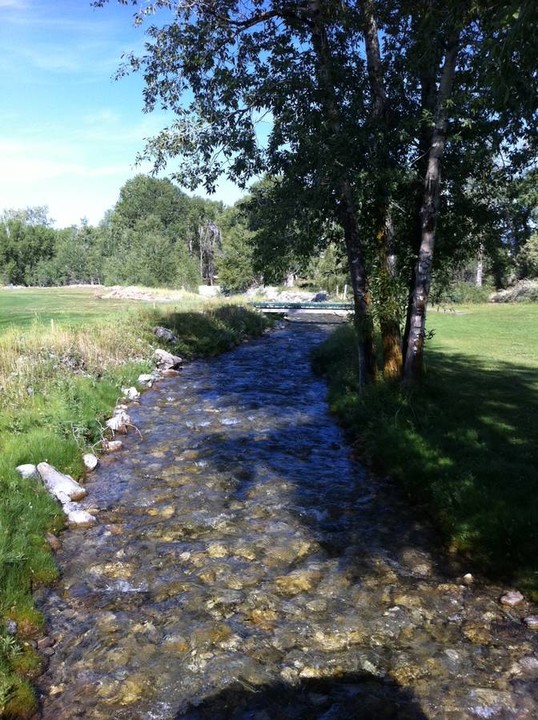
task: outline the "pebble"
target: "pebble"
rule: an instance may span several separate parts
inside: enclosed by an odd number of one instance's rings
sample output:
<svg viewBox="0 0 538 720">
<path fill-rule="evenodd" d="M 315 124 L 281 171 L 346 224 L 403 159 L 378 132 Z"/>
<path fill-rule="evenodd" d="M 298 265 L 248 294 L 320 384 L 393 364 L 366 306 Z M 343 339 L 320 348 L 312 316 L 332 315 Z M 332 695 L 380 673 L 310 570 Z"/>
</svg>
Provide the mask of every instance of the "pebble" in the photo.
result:
<svg viewBox="0 0 538 720">
<path fill-rule="evenodd" d="M 534 616 L 529 616 L 524 618 L 524 622 L 530 630 L 538 630 L 538 615 L 532 615 Z"/>
<path fill-rule="evenodd" d="M 512 608 L 523 602 L 524 596 L 518 591 L 510 591 L 501 596 L 500 600 L 501 604 Z"/>
</svg>

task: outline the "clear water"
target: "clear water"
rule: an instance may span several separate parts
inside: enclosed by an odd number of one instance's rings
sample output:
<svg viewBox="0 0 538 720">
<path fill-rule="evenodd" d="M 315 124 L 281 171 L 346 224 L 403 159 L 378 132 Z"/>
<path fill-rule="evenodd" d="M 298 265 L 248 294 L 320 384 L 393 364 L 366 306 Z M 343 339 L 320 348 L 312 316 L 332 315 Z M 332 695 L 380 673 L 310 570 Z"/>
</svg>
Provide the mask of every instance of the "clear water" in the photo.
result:
<svg viewBox="0 0 538 720">
<path fill-rule="evenodd" d="M 287 719 L 410 718 L 530 718 L 538 718 L 538 642 L 521 621 L 521 611 L 505 611 L 498 602 L 502 588 L 461 586 L 454 573 L 441 573 L 427 532 L 415 522 L 389 479 L 377 479 L 351 458 L 341 431 L 327 412 L 324 384 L 309 371 L 308 351 L 326 335 L 323 327 L 295 325 L 243 346 L 217 359 L 189 364 L 178 378 L 166 380 L 145 394 L 131 415 L 142 436 L 131 431 L 124 451 L 106 457 L 87 483 L 89 495 L 82 507 L 98 511 L 97 527 L 65 532 L 58 557 L 63 580 L 40 598 L 55 646 L 47 671 L 40 681 L 42 719 L 124 720 L 191 718 L 259 720 Z"/>
</svg>

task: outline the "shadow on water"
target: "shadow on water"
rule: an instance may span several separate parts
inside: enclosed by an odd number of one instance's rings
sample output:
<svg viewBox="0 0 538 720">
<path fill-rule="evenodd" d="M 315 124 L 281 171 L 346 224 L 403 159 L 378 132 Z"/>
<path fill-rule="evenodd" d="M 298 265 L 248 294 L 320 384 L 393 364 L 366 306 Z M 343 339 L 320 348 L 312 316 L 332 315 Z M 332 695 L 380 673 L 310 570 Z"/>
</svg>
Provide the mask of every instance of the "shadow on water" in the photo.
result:
<svg viewBox="0 0 538 720">
<path fill-rule="evenodd" d="M 212 695 L 196 706 L 192 705 L 176 714 L 176 720 L 352 720 L 427 720 L 410 691 L 400 688 L 396 683 L 365 674 L 351 674 L 341 677 L 303 680 L 299 685 L 292 687 L 282 682 L 261 687 L 249 688 L 238 683 Z"/>
<path fill-rule="evenodd" d="M 337 558 L 344 553 L 348 569 L 352 554 L 357 578 L 367 571 L 379 552 L 385 555 L 388 548 L 394 558 L 409 550 L 430 551 L 436 543 L 436 533 L 424 523 L 418 524 L 401 491 L 389 478 L 376 477 L 352 457 L 341 430 L 327 411 L 325 382 L 313 374 L 309 366 L 309 349 L 326 337 L 328 329 L 296 327 L 294 331 L 303 336 L 301 341 L 285 346 L 286 337 L 266 340 L 266 351 L 261 353 L 259 343 L 215 360 L 216 373 L 209 375 L 197 393 L 200 406 L 214 399 L 222 415 L 229 415 L 229 425 L 224 429 L 198 427 L 196 445 L 207 474 L 217 473 L 226 489 L 225 509 L 237 502 L 266 506 L 276 519 L 287 513 L 312 536 L 329 558 Z M 245 419 L 253 420 L 252 426 L 245 432 Z M 247 357 L 250 353 L 257 358 L 254 363 Z M 439 553 L 438 561 L 443 564 L 446 560 Z M 236 416 L 242 418 L 235 427 Z"/>
</svg>

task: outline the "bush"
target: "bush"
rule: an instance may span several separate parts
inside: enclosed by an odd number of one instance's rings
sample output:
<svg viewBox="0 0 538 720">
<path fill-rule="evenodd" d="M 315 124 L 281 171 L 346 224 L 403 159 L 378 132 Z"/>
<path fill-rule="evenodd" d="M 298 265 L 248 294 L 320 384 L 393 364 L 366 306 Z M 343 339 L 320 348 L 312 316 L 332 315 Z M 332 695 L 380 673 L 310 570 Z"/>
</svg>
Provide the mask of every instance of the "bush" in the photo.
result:
<svg viewBox="0 0 538 720">
<path fill-rule="evenodd" d="M 441 305 L 449 303 L 460 304 L 478 304 L 488 302 L 494 287 L 489 284 L 481 286 L 477 286 L 473 283 L 461 281 L 459 282 L 452 282 L 444 286 L 433 286 L 431 296 L 432 304 L 437 305 Z"/>
<path fill-rule="evenodd" d="M 538 302 L 538 280 L 522 280 L 512 287 L 507 289 L 496 292 L 490 298 L 491 302 L 500 303 L 525 302 Z"/>
</svg>

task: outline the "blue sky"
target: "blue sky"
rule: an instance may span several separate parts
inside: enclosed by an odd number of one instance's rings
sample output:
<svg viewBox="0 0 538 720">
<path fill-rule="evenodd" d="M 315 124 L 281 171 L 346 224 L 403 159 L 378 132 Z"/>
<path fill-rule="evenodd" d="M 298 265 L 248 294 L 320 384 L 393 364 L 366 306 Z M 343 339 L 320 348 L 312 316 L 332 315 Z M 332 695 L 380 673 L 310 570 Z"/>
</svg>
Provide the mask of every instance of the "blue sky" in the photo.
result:
<svg viewBox="0 0 538 720">
<path fill-rule="evenodd" d="M 107 209 L 113 206 L 125 181 L 149 167 L 135 167 L 136 153 L 144 148 L 144 139 L 153 135 L 168 122 L 162 113 L 143 114 L 142 78 L 134 76 L 115 81 L 112 77 L 121 61 L 121 53 L 141 50 L 144 40 L 143 29 L 133 27 L 133 7 L 119 5 L 113 0 L 102 9 L 91 8 L 89 0 L 0 0 L 0 205 L 0 209 L 47 205 L 58 227 L 78 224 L 84 216 L 93 224 L 97 224 Z M 213 198 L 231 204 L 242 195 L 238 188 L 225 182 Z"/>
</svg>

